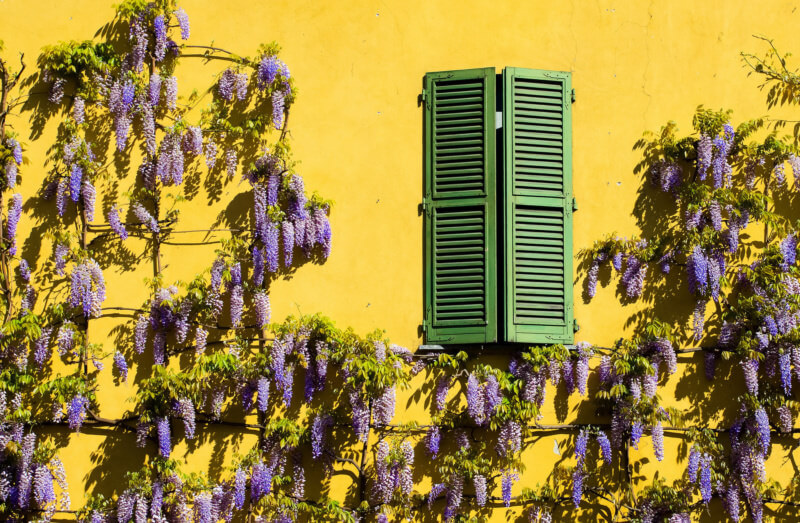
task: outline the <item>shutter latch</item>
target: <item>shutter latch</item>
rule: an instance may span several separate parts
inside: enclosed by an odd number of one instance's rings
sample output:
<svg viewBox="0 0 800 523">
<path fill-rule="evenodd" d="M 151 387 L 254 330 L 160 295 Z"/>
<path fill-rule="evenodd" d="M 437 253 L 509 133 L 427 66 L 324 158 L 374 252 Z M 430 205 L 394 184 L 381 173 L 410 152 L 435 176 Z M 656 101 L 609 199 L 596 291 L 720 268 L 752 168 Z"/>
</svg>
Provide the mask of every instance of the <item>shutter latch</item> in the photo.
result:
<svg viewBox="0 0 800 523">
<path fill-rule="evenodd" d="M 573 212 L 578 210 L 578 207 L 576 198 L 572 198 L 572 208 Z"/>
<path fill-rule="evenodd" d="M 575 318 L 573 321 L 573 328 L 574 332 L 578 332 L 580 330 L 580 326 Z"/>
<path fill-rule="evenodd" d="M 576 102 L 576 96 L 575 89 L 571 89 L 571 102 L 574 103 Z"/>
</svg>

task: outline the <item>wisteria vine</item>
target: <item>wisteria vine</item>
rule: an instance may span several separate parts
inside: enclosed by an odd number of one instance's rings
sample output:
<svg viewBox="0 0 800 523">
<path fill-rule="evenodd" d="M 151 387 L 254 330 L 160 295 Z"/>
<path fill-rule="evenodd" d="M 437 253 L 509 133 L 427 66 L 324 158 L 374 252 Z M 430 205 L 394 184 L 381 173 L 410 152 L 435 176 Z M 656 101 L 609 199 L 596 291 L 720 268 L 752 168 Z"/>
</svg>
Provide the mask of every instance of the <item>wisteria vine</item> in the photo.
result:
<svg viewBox="0 0 800 523">
<path fill-rule="evenodd" d="M 775 436 L 795 432 L 793 386 L 800 377 L 798 227 L 777 209 L 790 191 L 786 163 L 795 179 L 800 171 L 800 153 L 792 140 L 772 132 L 756 142 L 762 119 L 732 127 L 729 112 L 697 109 L 694 134 L 680 138 L 673 123 L 641 142 L 650 191 L 664 193 L 673 212 L 654 217 L 659 235 L 627 239 L 613 235 L 586 251 L 586 299 L 592 299 L 612 269 L 620 274 L 622 301 L 654 300 L 652 272 L 684 280 L 691 303 L 691 329 L 648 317 L 634 336 L 606 348 L 585 344 L 521 349 L 500 366 L 466 353 L 415 354 L 390 342 L 380 330 L 362 337 L 318 314 L 273 322 L 269 284 L 308 261 L 324 261 L 332 254 L 331 202 L 307 191 L 293 161 L 286 131 L 297 89 L 276 44 L 264 45 L 250 58 L 216 47 L 190 44 L 190 16 L 172 0 L 127 0 L 117 7 L 116 42 L 65 42 L 43 49 L 39 81 L 48 86 L 47 102 L 62 117 L 41 199 L 48 217 L 38 218 L 52 247 L 52 260 L 44 260 L 16 238 L 25 203 L 15 190 L 25 158 L 19 136 L 4 122 L 25 67 L 13 72 L 1 59 L 0 142 L 0 209 L 7 211 L 0 236 L 4 321 L 0 343 L 0 514 L 7 519 L 48 519 L 71 508 L 66 474 L 53 440 L 32 430 L 38 425 L 64 426 L 77 433 L 87 425 L 123 431 L 149 455 L 142 470 L 130 471 L 110 496 L 95 495 L 75 514 L 81 521 L 230 521 L 244 512 L 265 521 L 390 521 L 438 508 L 444 521 L 483 520 L 499 507 L 521 506 L 529 521 L 549 521 L 592 496 L 613 506 L 613 518 L 637 521 L 687 521 L 717 497 L 735 522 L 746 514 L 759 522 L 768 503 L 793 503 L 778 498 L 781 486 L 767 478 L 765 467 Z M 185 283 L 165 282 L 161 247 L 179 228 L 183 189 L 199 169 L 221 186 L 241 174 L 253 196 L 250 214 L 232 226 L 206 272 Z M 725 428 L 687 427 L 681 411 L 662 405 L 659 388 L 677 369 L 680 343 L 702 343 L 706 376 L 713 381 L 718 360 L 735 361 L 746 384 L 735 418 Z M 222 424 L 257 434 L 257 444 L 234 458 L 219 477 L 183 472 L 175 449 Z M 107 252 L 125 253 L 132 237 L 144 239 L 153 270 L 148 301 L 135 308 L 108 307 L 104 272 L 113 262 Z M 671 486 L 661 479 L 634 493 L 630 452 L 649 436 L 657 463 L 669 458 L 664 439 L 673 435 L 687 440 L 686 474 Z M 559 464 L 546 485 L 519 487 L 529 463 L 522 456 L 540 432 L 574 432 L 567 465 Z M 541 424 L 547 393 L 587 398 L 607 422 L 550 426 Z M 138 376 L 132 408 L 120 420 L 100 417 L 96 378 L 107 362 L 121 387 Z M 181 95 L 176 71 L 183 58 L 225 64 L 206 93 L 211 101 L 201 109 L 202 96 Z M 109 352 L 92 341 L 90 323 L 110 310 L 131 312 L 130 337 Z M 394 418 L 404 389 L 423 378 L 430 422 L 399 422 Z M 356 478 L 344 501 L 313 494 L 307 486 L 311 461 L 324 482 L 348 469 Z M 132 183 L 126 193 L 107 195 L 102 213 L 96 213 L 98 191 L 112 180 Z M 767 57 L 756 71 L 789 90 L 798 76 L 779 75 Z M 136 167 L 134 181 L 115 171 L 114 162 L 123 159 Z M 48 370 L 55 356 L 75 372 L 53 377 Z M 632 487 L 625 493 L 608 487 L 620 476 Z M 751 241 L 757 226 L 765 229 L 759 247 Z M 36 289 L 55 288 L 41 304 Z M 419 482 L 422 462 L 431 484 Z"/>
</svg>

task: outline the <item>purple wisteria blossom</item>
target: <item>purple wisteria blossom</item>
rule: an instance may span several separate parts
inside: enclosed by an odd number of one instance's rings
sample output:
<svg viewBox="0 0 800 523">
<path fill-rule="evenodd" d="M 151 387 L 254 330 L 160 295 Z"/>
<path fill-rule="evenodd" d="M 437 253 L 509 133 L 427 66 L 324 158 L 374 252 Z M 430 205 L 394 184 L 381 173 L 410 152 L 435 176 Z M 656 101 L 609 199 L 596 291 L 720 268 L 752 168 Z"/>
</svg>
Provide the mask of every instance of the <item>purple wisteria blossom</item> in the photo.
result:
<svg viewBox="0 0 800 523">
<path fill-rule="evenodd" d="M 115 233 L 123 240 L 127 239 L 128 233 L 124 225 L 121 221 L 118 207 L 114 204 L 109 211 L 108 216 L 109 225 L 114 233 Z"/>
<path fill-rule="evenodd" d="M 133 202 L 132 209 L 134 214 L 140 222 L 152 232 L 156 234 L 160 232 L 160 228 L 155 218 L 138 202 Z"/>
<path fill-rule="evenodd" d="M 154 55 L 157 62 L 161 62 L 165 58 L 167 46 L 167 28 L 165 19 L 163 15 L 159 14 L 154 19 L 155 46 Z"/>
<path fill-rule="evenodd" d="M 655 456 L 658 461 L 662 461 L 664 457 L 664 436 L 663 427 L 660 421 L 652 428 L 652 441 L 654 449 Z"/>
<path fill-rule="evenodd" d="M 596 294 L 597 283 L 599 272 L 600 262 L 596 256 L 592 261 L 587 276 L 587 285 L 586 289 L 587 295 L 591 300 Z"/>
<path fill-rule="evenodd" d="M 75 121 L 78 125 L 83 124 L 85 120 L 85 103 L 82 97 L 75 97 L 73 104 L 73 117 Z"/>
<path fill-rule="evenodd" d="M 149 102 L 151 106 L 155 106 L 159 105 L 162 82 L 162 78 L 159 73 L 155 73 L 150 76 L 148 90 Z"/>
<path fill-rule="evenodd" d="M 19 193 L 15 193 L 10 199 L 6 231 L 10 244 L 8 251 L 9 255 L 13 256 L 17 254 L 16 236 L 17 228 L 21 217 L 22 209 L 22 197 Z"/>
<path fill-rule="evenodd" d="M 638 444 L 643 433 L 644 428 L 641 422 L 635 419 L 631 427 L 631 433 L 630 438 L 631 444 L 633 448 L 638 450 Z"/>
<path fill-rule="evenodd" d="M 220 97 L 227 101 L 232 101 L 234 94 L 233 92 L 236 79 L 236 74 L 233 69 L 228 68 L 221 74 L 217 85 L 217 89 Z"/>
<path fill-rule="evenodd" d="M 163 416 L 158 418 L 156 422 L 157 430 L 159 453 L 162 458 L 169 458 L 171 451 L 171 446 L 170 425 L 168 417 Z"/>
<path fill-rule="evenodd" d="M 486 421 L 485 414 L 485 400 L 483 394 L 481 393 L 479 381 L 475 374 L 470 374 L 468 379 L 467 386 L 466 395 L 468 412 L 470 416 L 476 424 L 481 425 Z"/>
<path fill-rule="evenodd" d="M 67 301 L 73 307 L 77 307 L 82 308 L 83 315 L 87 317 L 100 317 L 102 310 L 102 303 L 105 299 L 105 284 L 102 272 L 97 262 L 91 259 L 87 259 L 75 266 L 70 276 L 70 293 Z"/>
<path fill-rule="evenodd" d="M 78 394 L 72 398 L 68 405 L 68 423 L 71 430 L 79 431 L 86 418 L 86 411 L 89 405 L 88 399 L 82 395 Z"/>
<path fill-rule="evenodd" d="M 603 432 L 600 432 L 597 436 L 597 441 L 600 448 L 601 454 L 603 459 L 606 464 L 611 464 L 612 458 L 611 445 L 607 435 Z"/>
<path fill-rule="evenodd" d="M 697 171 L 699 179 L 703 182 L 706 178 L 708 169 L 710 168 L 712 160 L 713 145 L 711 139 L 708 135 L 702 134 L 697 146 Z"/>
<path fill-rule="evenodd" d="M 257 84 L 259 88 L 263 90 L 274 82 L 281 68 L 282 61 L 274 56 L 264 56 L 259 64 L 257 72 Z"/>
<path fill-rule="evenodd" d="M 395 410 L 396 393 L 394 387 L 387 387 L 381 395 L 375 400 L 374 409 L 374 416 L 376 422 L 384 425 L 389 424 L 394 416 Z"/>
<path fill-rule="evenodd" d="M 295 233 L 294 224 L 288 220 L 284 220 L 281 225 L 282 229 L 283 247 L 283 265 L 286 267 L 291 267 L 293 259 L 293 255 L 295 244 Z"/>
<path fill-rule="evenodd" d="M 177 401 L 177 409 L 176 409 L 178 416 L 184 421 L 184 430 L 186 439 L 190 440 L 194 439 L 196 428 L 196 412 L 192 400 L 188 398 L 182 398 Z"/>
<path fill-rule="evenodd" d="M 700 486 L 701 496 L 704 503 L 708 503 L 711 499 L 713 493 L 713 489 L 711 477 L 711 456 L 707 454 L 703 454 L 700 459 Z"/>
<path fill-rule="evenodd" d="M 487 490 L 486 477 L 480 474 L 478 474 L 473 477 L 473 483 L 476 495 L 476 502 L 479 507 L 485 506 L 487 499 Z"/>
<path fill-rule="evenodd" d="M 506 507 L 510 507 L 511 502 L 512 498 L 512 490 L 514 481 L 519 479 L 519 475 L 508 470 L 504 470 L 502 476 L 501 489 L 503 501 Z"/>
<path fill-rule="evenodd" d="M 243 469 L 239 468 L 236 471 L 234 478 L 233 495 L 233 502 L 234 506 L 237 510 L 241 510 L 244 506 L 246 495 L 246 485 L 247 477 L 246 473 Z"/>
<path fill-rule="evenodd" d="M 13 161 L 8 161 L 5 166 L 6 182 L 8 188 L 12 189 L 16 187 L 16 183 L 18 172 L 18 167 Z"/>
<path fill-rule="evenodd" d="M 166 79 L 165 86 L 165 97 L 168 110 L 175 110 L 177 106 L 178 84 L 176 76 L 171 76 Z"/>
<path fill-rule="evenodd" d="M 179 24 L 182 39 L 187 40 L 190 36 L 190 30 L 189 19 L 187 14 L 183 8 L 179 8 L 178 10 L 174 12 Z"/>
<path fill-rule="evenodd" d="M 279 248 L 278 244 L 279 236 L 279 232 L 277 224 L 267 220 L 265 227 L 266 228 L 264 241 L 265 253 L 265 265 L 268 272 L 273 273 L 277 272 L 279 267 Z"/>
<path fill-rule="evenodd" d="M 441 437 L 440 427 L 437 425 L 431 425 L 428 430 L 426 438 L 426 447 L 430 455 L 435 458 L 438 454 L 440 445 Z"/>
<path fill-rule="evenodd" d="M 285 110 L 285 95 L 284 91 L 280 89 L 276 89 L 272 94 L 272 122 L 275 129 L 282 129 Z"/>
<path fill-rule="evenodd" d="M 797 244 L 798 240 L 796 234 L 791 234 L 780 242 L 780 250 L 782 257 L 782 264 L 783 270 L 788 270 L 789 267 L 794 265 L 796 260 Z"/>
<path fill-rule="evenodd" d="M 27 261 L 24 258 L 19 261 L 18 269 L 20 277 L 23 281 L 28 282 L 30 281 L 31 273 L 29 265 Z"/>
<path fill-rule="evenodd" d="M 237 73 L 234 86 L 235 87 L 236 95 L 237 100 L 241 101 L 246 99 L 248 86 L 249 77 L 246 72 Z"/>
<path fill-rule="evenodd" d="M 117 351 L 114 355 L 114 366 L 117 370 L 121 381 L 126 383 L 129 370 L 127 362 L 124 356 L 121 352 Z"/>
</svg>

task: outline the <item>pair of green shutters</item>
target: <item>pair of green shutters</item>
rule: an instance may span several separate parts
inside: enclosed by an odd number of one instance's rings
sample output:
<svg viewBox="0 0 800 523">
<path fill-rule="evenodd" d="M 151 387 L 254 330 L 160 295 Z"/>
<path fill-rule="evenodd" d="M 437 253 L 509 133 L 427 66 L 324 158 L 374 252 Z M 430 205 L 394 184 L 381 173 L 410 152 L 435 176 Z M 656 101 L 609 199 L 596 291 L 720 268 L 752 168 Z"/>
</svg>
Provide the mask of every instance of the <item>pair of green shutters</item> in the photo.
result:
<svg viewBox="0 0 800 523">
<path fill-rule="evenodd" d="M 501 76 L 492 68 L 429 73 L 425 76 L 424 107 L 425 188 L 423 206 L 425 213 L 425 339 L 428 344 L 472 344 L 500 342 L 544 343 L 573 343 L 572 249 L 571 112 L 572 94 L 570 73 L 505 67 Z"/>
</svg>

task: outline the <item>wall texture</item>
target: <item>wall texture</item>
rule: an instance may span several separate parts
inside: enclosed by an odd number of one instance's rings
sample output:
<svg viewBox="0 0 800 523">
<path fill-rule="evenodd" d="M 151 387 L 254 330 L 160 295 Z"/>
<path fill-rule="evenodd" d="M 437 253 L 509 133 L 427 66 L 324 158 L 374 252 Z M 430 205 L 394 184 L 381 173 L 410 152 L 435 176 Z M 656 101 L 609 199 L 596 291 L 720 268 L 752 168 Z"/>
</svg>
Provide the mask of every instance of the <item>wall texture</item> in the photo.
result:
<svg viewBox="0 0 800 523">
<path fill-rule="evenodd" d="M 182 4 L 192 19 L 191 43 L 209 43 L 247 54 L 263 41 L 278 41 L 300 91 L 289 123 L 293 151 L 308 188 L 332 200 L 333 254 L 324 264 L 306 264 L 270 289 L 274 321 L 291 314 L 321 312 L 361 333 L 381 327 L 394 342 L 415 350 L 422 316 L 422 220 L 417 210 L 422 194 L 422 109 L 416 104 L 425 72 L 491 66 L 512 66 L 570 71 L 578 99 L 573 108 L 574 190 L 579 206 L 574 222 L 575 252 L 613 231 L 625 236 L 639 233 L 633 211 L 642 176 L 634 171 L 642 155 L 632 147 L 645 130 L 656 130 L 672 118 L 687 131 L 696 105 L 731 108 L 742 119 L 766 113 L 765 95 L 743 67 L 738 52 L 761 52 L 764 44 L 751 35 L 766 34 L 790 50 L 800 16 L 793 1 L 746 2 L 696 1 L 497 2 L 455 1 L 250 2 L 237 0 L 215 3 L 187 0 Z M 113 7 L 104 2 L 77 0 L 71 2 L 4 0 L 0 6 L 0 31 L 10 60 L 18 50 L 32 66 L 42 47 L 62 40 L 92 38 L 114 15 Z M 114 492 L 127 470 L 139 468 L 146 455 L 127 434 L 90 427 L 75 435 L 52 428 L 68 472 L 73 508 L 79 508 L 89 494 Z M 602 287 L 591 304 L 581 298 L 584 273 L 575 272 L 576 317 L 582 329 L 575 337 L 604 347 L 630 332 L 636 313 L 652 303 L 618 304 L 613 284 Z M 713 426 L 731 407 L 726 402 L 741 382 L 733 375 L 730 386 L 717 386 L 701 407 L 694 402 L 699 390 L 708 390 L 698 375 L 699 357 L 680 357 L 680 370 L 661 392 L 666 402 Z M 179 444 L 174 455 L 186 458 L 187 470 L 217 474 L 234 453 L 251 447 L 257 435 L 215 425 L 196 447 Z M 33 113 L 27 109 L 10 121 L 27 146 L 21 191 L 26 200 L 40 190 L 47 150 L 55 138 L 55 121 L 32 129 Z M 572 434 L 554 432 L 533 437 L 525 454 L 526 468 L 516 489 L 547 481 L 556 462 L 565 461 Z M 204 229 L 232 199 L 244 209 L 252 205 L 237 177 L 216 198 L 208 196 L 202 183 L 199 195 L 180 205 L 182 230 Z M 105 271 L 109 291 L 105 306 L 137 306 L 148 298 L 143 279 L 152 275 L 151 263 L 146 259 Z M 679 438 L 668 437 L 665 462 L 655 463 L 648 438 L 633 455 L 636 477 L 643 484 L 657 474 L 671 480 L 683 474 L 686 449 Z M 165 281 L 185 280 L 211 265 L 216 245 L 166 245 Z M 131 408 L 137 382 L 120 385 L 112 378 L 110 360 L 99 378 L 100 415 L 115 419 Z M 542 423 L 594 422 L 592 401 L 572 396 L 567 403 L 548 400 Z M 771 453 L 767 472 L 784 483 L 796 474 L 794 439 L 788 439 Z M 23 216 L 20 237 L 26 237 L 24 252 L 46 262 L 52 247 L 28 212 Z M 185 60 L 178 77 L 182 92 L 211 84 L 219 68 Z M 421 376 L 398 399 L 397 421 L 429 419 L 428 407 L 414 394 L 425 378 Z M 119 340 L 118 327 L 130 323 L 130 318 L 108 315 L 92 324 L 89 337 L 111 351 Z M 114 165 L 109 179 L 99 185 L 99 201 L 124 189 L 123 179 L 136 175 L 128 165 Z M 692 307 L 688 302 L 657 305 L 673 311 L 677 326 L 688 329 Z M 346 500 L 351 477 L 336 475 L 330 491 Z M 594 521 L 610 514 L 590 501 L 581 520 Z M 179 238 L 186 244 L 216 238 L 192 232 Z M 497 508 L 489 517 L 501 522 L 516 511 Z M 417 490 L 425 492 L 431 480 L 423 473 Z M 143 252 L 144 244 L 131 239 L 130 251 Z M 558 517 L 571 521 L 579 514 L 568 509 Z M 721 518 L 716 501 L 708 521 Z M 132 372 L 142 378 L 149 370 L 136 368 Z M 507 356 L 486 360 L 504 365 Z"/>
</svg>

